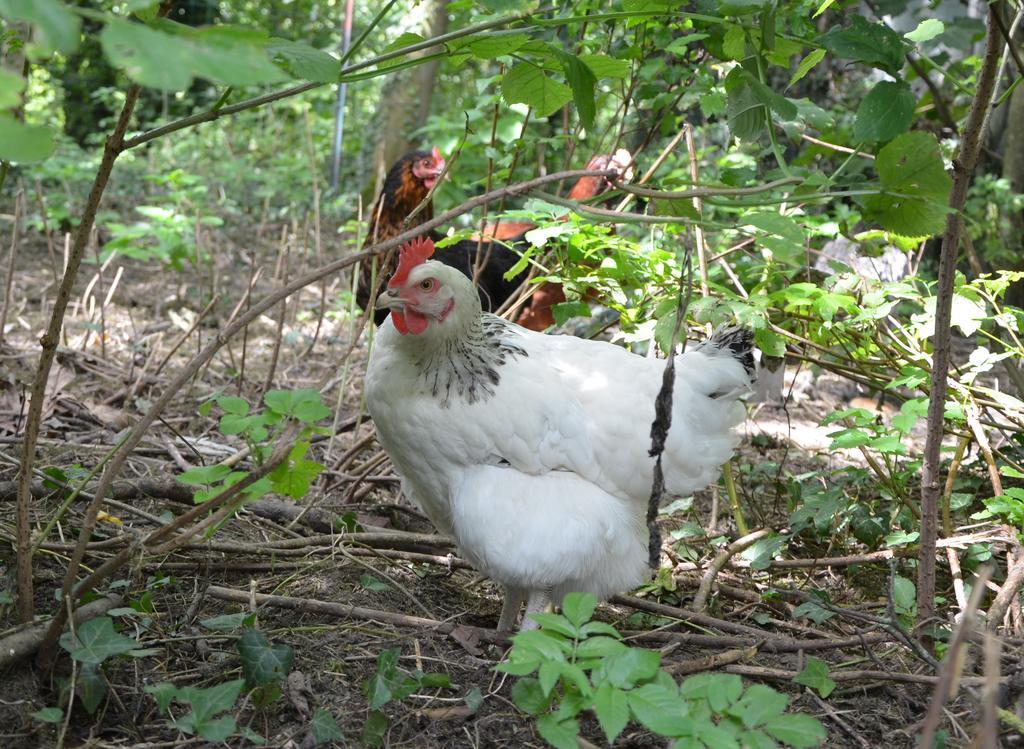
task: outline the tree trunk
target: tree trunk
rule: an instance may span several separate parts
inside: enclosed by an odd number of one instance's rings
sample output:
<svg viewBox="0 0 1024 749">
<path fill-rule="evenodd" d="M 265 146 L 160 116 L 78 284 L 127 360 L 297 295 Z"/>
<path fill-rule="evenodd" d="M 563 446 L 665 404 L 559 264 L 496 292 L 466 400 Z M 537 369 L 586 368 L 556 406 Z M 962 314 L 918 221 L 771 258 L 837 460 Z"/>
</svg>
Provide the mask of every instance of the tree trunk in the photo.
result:
<svg viewBox="0 0 1024 749">
<path fill-rule="evenodd" d="M 382 180 L 387 171 L 396 160 L 419 144 L 414 141 L 411 134 L 425 124 L 430 113 L 432 96 L 441 62 L 440 58 L 399 73 L 387 79 L 380 101 L 378 112 L 378 138 L 375 145 L 373 159 L 374 177 L 364 194 L 367 204 L 371 203 L 376 187 Z M 426 36 L 432 37 L 444 34 L 448 31 L 448 0 L 431 0 Z M 429 54 L 437 50 L 429 49 L 419 54 Z"/>
<path fill-rule="evenodd" d="M 1020 128 L 1020 123 L 1024 123 L 1024 86 L 1018 86 L 1012 95 L 1008 104 L 1007 125 L 1004 135 L 1003 152 L 1003 169 L 1002 176 L 1007 179 L 1014 193 L 1024 193 L 1024 128 Z M 1014 230 L 1010 235 L 1015 238 L 1016 246 L 1008 249 L 1013 250 L 1018 260 L 1010 270 L 1024 270 L 1024 212 L 1017 212 L 1009 217 Z M 1008 303 L 1018 307 L 1024 307 L 1024 283 L 1017 282 L 1007 290 L 1006 299 Z"/>
</svg>

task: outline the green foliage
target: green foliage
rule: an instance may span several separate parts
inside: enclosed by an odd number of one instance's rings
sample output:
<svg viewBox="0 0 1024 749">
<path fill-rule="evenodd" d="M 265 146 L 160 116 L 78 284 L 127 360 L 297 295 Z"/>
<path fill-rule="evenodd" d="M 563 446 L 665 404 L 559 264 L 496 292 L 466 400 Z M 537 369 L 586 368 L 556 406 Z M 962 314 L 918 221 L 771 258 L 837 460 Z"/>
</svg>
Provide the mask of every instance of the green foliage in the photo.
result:
<svg viewBox="0 0 1024 749">
<path fill-rule="evenodd" d="M 398 702 L 423 689 L 447 689 L 452 687 L 450 677 L 444 673 L 422 673 L 418 671 L 408 673 L 398 668 L 399 650 L 389 649 L 380 653 L 377 660 L 376 671 L 363 685 L 363 691 L 367 698 L 369 709 L 361 735 L 361 742 L 367 746 L 381 746 L 390 721 L 383 708 L 393 701 Z"/>
<path fill-rule="evenodd" d="M 518 708 L 537 718 L 537 730 L 548 743 L 559 749 L 576 748 L 580 713 L 591 711 L 611 745 L 632 719 L 657 735 L 675 738 L 674 747 L 704 747 L 777 746 L 810 747 L 820 745 L 826 736 L 822 725 L 811 716 L 785 713 L 789 698 L 764 685 L 745 687 L 738 676 L 708 673 L 690 677 L 679 684 L 660 667 L 660 653 L 624 645 L 618 632 L 608 624 L 591 620 L 597 600 L 589 594 L 570 593 L 565 597 L 562 614 L 533 614 L 541 629 L 517 633 L 507 660 L 495 669 L 519 677 L 511 692 Z"/>
</svg>

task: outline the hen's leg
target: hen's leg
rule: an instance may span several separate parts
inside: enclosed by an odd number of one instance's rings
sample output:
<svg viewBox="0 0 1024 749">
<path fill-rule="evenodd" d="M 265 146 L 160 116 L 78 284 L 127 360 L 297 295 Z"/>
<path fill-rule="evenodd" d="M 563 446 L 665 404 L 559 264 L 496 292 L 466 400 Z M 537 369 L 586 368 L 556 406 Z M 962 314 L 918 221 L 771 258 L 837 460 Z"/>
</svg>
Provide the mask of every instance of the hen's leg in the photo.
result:
<svg viewBox="0 0 1024 749">
<path fill-rule="evenodd" d="M 525 631 L 537 629 L 539 625 L 529 616 L 532 614 L 548 612 L 552 611 L 552 603 L 551 599 L 552 591 L 549 587 L 548 589 L 536 590 L 530 591 L 526 605 L 526 609 L 520 629 L 520 631 Z"/>
<path fill-rule="evenodd" d="M 520 609 L 526 597 L 526 593 L 525 589 L 508 586 L 505 590 L 505 597 L 499 619 L 497 630 L 500 632 L 506 632 L 511 631 L 518 617 Z"/>
</svg>

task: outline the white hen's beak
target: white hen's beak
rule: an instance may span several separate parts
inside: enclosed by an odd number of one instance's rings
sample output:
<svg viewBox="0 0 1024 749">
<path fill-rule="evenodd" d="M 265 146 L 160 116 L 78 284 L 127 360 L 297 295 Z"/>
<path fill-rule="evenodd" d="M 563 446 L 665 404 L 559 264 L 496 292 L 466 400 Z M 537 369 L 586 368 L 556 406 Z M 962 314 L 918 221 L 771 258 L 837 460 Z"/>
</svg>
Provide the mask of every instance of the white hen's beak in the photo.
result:
<svg viewBox="0 0 1024 749">
<path fill-rule="evenodd" d="M 389 309 L 397 306 L 401 306 L 405 304 L 406 300 L 402 299 L 397 290 L 390 289 L 386 289 L 381 292 L 376 301 L 375 309 L 379 310 L 384 309 Z"/>
</svg>

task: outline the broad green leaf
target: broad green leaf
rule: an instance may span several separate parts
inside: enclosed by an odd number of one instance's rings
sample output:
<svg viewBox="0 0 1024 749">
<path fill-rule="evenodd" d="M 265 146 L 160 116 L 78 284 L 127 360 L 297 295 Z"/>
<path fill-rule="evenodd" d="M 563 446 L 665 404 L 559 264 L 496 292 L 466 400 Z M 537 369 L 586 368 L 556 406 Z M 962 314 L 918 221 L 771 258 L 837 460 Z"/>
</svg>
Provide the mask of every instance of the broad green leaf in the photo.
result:
<svg viewBox="0 0 1024 749">
<path fill-rule="evenodd" d="M 25 21 L 36 28 L 40 42 L 49 49 L 54 49 L 66 54 L 75 50 L 78 46 L 81 23 L 80 18 L 57 0 L 0 0 L 0 16 L 10 20 Z"/>
<path fill-rule="evenodd" d="M 921 534 L 915 531 L 911 532 L 897 531 L 886 536 L 884 544 L 888 547 L 892 547 L 906 545 L 916 543 Z"/>
<path fill-rule="evenodd" d="M 202 721 L 197 721 L 194 725 L 195 729 L 195 733 L 208 742 L 219 743 L 223 742 L 235 733 L 237 725 L 233 717 L 229 716 L 222 716 Z"/>
<path fill-rule="evenodd" d="M 680 696 L 684 699 L 704 698 L 715 712 L 723 712 L 740 698 L 743 692 L 743 683 L 739 676 L 729 674 L 704 673 L 689 677 L 679 687 Z"/>
<path fill-rule="evenodd" d="M 25 87 L 25 79 L 18 75 L 0 68 L 0 109 L 5 109 L 12 108 L 18 105 L 21 100 L 21 93 Z"/>
<path fill-rule="evenodd" d="M 322 404 L 320 393 L 313 389 L 301 389 L 297 390 L 271 390 L 264 397 L 264 403 L 275 412 L 293 417 L 304 423 L 311 423 L 330 416 L 330 409 Z"/>
<path fill-rule="evenodd" d="M 217 405 L 226 413 L 243 416 L 248 415 L 250 408 L 249 403 L 243 398 L 232 396 L 224 396 L 216 399 Z"/>
<path fill-rule="evenodd" d="M 326 467 L 315 461 L 301 459 L 299 460 L 287 460 L 280 465 L 270 474 L 269 478 L 274 491 L 296 499 L 302 498 L 309 490 L 313 482 Z"/>
<path fill-rule="evenodd" d="M 550 697 L 544 693 L 540 683 L 537 679 L 527 677 L 519 679 L 512 687 L 512 698 L 517 707 L 531 715 L 538 715 L 548 708 Z"/>
<path fill-rule="evenodd" d="M 317 745 L 332 741 L 340 741 L 344 739 L 344 734 L 333 715 L 323 708 L 317 708 L 312 717 L 310 723 L 310 731 Z"/>
<path fill-rule="evenodd" d="M 97 664 L 86 664 L 78 675 L 77 692 L 87 712 L 91 715 L 95 713 L 108 693 L 108 687 L 106 679 L 100 671 Z"/>
<path fill-rule="evenodd" d="M 264 634 L 254 629 L 248 628 L 239 639 L 236 646 L 242 658 L 242 670 L 247 684 L 250 688 L 266 684 L 282 681 L 288 675 L 294 656 L 294 650 L 288 645 L 272 645 Z"/>
<path fill-rule="evenodd" d="M 911 123 L 916 101 L 910 86 L 904 82 L 879 81 L 859 104 L 854 124 L 854 136 L 859 141 L 887 141 L 908 130 Z"/>
<path fill-rule="evenodd" d="M 846 28 L 832 28 L 819 40 L 822 45 L 838 57 L 875 66 L 895 76 L 904 65 L 905 44 L 897 33 L 881 22 L 871 23 L 863 15 L 850 14 L 851 22 Z"/>
<path fill-rule="evenodd" d="M 136 639 L 122 635 L 115 630 L 113 620 L 105 615 L 85 622 L 78 626 L 75 632 L 64 633 L 60 639 L 61 646 L 77 661 L 88 664 L 98 664 L 110 657 L 126 654 L 140 646 Z"/>
<path fill-rule="evenodd" d="M 894 581 L 892 593 L 895 607 L 900 612 L 911 612 L 916 605 L 916 585 L 910 580 L 901 576 L 896 576 Z"/>
<path fill-rule="evenodd" d="M 286 80 L 287 76 L 270 59 L 266 51 L 267 35 L 261 32 L 230 26 L 217 25 L 195 29 L 179 24 L 167 23 L 167 27 L 174 29 L 189 41 L 192 51 L 191 65 L 196 75 L 221 84 L 235 86 L 247 86 Z"/>
<path fill-rule="evenodd" d="M 768 718 L 783 713 L 788 703 L 788 698 L 783 694 L 765 685 L 753 685 L 743 693 L 742 697 L 728 709 L 728 713 L 739 718 L 745 727 L 750 728 L 756 727 Z"/>
<path fill-rule="evenodd" d="M 55 149 L 54 134 L 50 127 L 24 124 L 7 115 L 0 114 L 0 160 L 22 163 L 40 161 L 49 157 Z"/>
<path fill-rule="evenodd" d="M 30 715 L 33 719 L 42 722 L 57 724 L 63 722 L 64 714 L 60 708 L 54 707 L 44 707 Z"/>
<path fill-rule="evenodd" d="M 364 589 L 377 592 L 384 592 L 390 590 L 390 587 L 385 583 L 374 576 L 369 574 L 365 574 L 360 577 L 360 583 Z"/>
<path fill-rule="evenodd" d="M 381 54 L 385 54 L 398 51 L 412 45 L 424 41 L 424 37 L 411 32 L 405 32 L 385 47 Z M 381 68 L 386 68 L 394 66 L 403 62 L 405 58 L 400 56 L 377 64 Z"/>
<path fill-rule="evenodd" d="M 141 85 L 168 91 L 182 91 L 190 85 L 193 75 L 188 61 L 191 55 L 187 44 L 183 39 L 152 29 L 146 25 L 110 18 L 99 36 L 104 52 L 111 63 L 120 68 L 133 80 Z"/>
<path fill-rule="evenodd" d="M 865 198 L 865 217 L 876 221 L 888 230 L 906 236 L 925 237 L 941 232 L 944 227 L 952 181 L 945 170 L 938 143 L 930 133 L 916 131 L 899 135 L 878 153 L 875 164 L 881 184 L 886 193 Z"/>
<path fill-rule="evenodd" d="M 519 32 L 510 34 L 502 34 L 492 33 L 473 38 L 463 47 L 470 51 L 473 56 L 479 59 L 492 59 L 511 54 L 530 41 L 529 36 Z"/>
<path fill-rule="evenodd" d="M 919 44 L 933 39 L 942 34 L 945 30 L 945 26 L 943 22 L 937 19 L 931 18 L 921 21 L 913 31 L 904 34 L 905 38 L 911 41 Z"/>
<path fill-rule="evenodd" d="M 829 670 L 827 662 L 812 656 L 808 656 L 803 669 L 792 681 L 813 688 L 822 698 L 826 698 L 833 692 L 837 685 L 829 676 Z"/>
<path fill-rule="evenodd" d="M 576 719 L 559 720 L 556 713 L 550 713 L 537 718 L 537 732 L 549 743 L 557 749 L 577 749 L 577 737 L 579 733 L 579 723 Z"/>
<path fill-rule="evenodd" d="M 231 631 L 240 627 L 245 626 L 250 627 L 255 620 L 256 612 L 236 612 L 238 613 L 220 615 L 199 621 L 201 624 L 208 629 L 215 631 Z"/>
<path fill-rule="evenodd" d="M 226 478 L 233 471 L 227 466 L 217 464 L 209 466 L 204 466 L 193 468 L 175 477 L 178 482 L 186 485 L 195 486 L 210 485 L 218 482 Z"/>
<path fill-rule="evenodd" d="M 746 55 L 746 34 L 743 28 L 738 26 L 730 26 L 725 33 L 722 45 L 723 52 L 728 60 L 742 61 Z"/>
<path fill-rule="evenodd" d="M 628 76 L 631 66 L 629 61 L 615 58 L 604 54 L 580 54 L 579 58 L 591 71 L 597 79 L 613 78 L 620 79 Z"/>
<path fill-rule="evenodd" d="M 180 690 L 180 700 L 188 702 L 192 707 L 197 722 L 202 723 L 232 708 L 243 688 L 245 683 L 243 679 L 236 679 L 205 688 L 198 688 L 192 687 Z"/>
<path fill-rule="evenodd" d="M 577 656 L 584 659 L 591 658 L 602 658 L 620 653 L 628 647 L 620 641 L 611 637 L 599 636 L 595 636 L 587 639 L 580 643 L 577 649 Z"/>
<path fill-rule="evenodd" d="M 610 746 L 614 742 L 629 721 L 630 712 L 628 699 L 625 692 L 605 683 L 596 690 L 593 696 L 593 710 Z"/>
<path fill-rule="evenodd" d="M 371 710 L 367 716 L 362 729 L 360 737 L 360 741 L 364 746 L 377 747 L 382 746 L 383 742 L 389 723 L 387 716 L 379 710 Z"/>
<path fill-rule="evenodd" d="M 820 48 L 811 51 L 801 60 L 789 81 L 787 88 L 791 87 L 809 73 L 826 55 L 826 49 Z"/>
<path fill-rule="evenodd" d="M 179 696 L 179 690 L 172 682 L 161 682 L 157 684 L 144 686 L 144 691 L 152 696 L 157 704 L 158 708 L 161 713 L 167 713 L 170 705 L 173 700 Z"/>
<path fill-rule="evenodd" d="M 666 736 L 677 736 L 691 733 L 694 721 L 689 717 L 686 702 L 680 698 L 678 694 L 659 684 L 647 684 L 626 693 L 631 711 L 636 720 L 653 732 Z"/>
<path fill-rule="evenodd" d="M 561 52 L 557 56 L 561 63 L 572 92 L 574 101 L 582 123 L 587 132 L 592 131 L 596 114 L 595 91 L 596 80 L 592 71 L 577 56 Z"/>
<path fill-rule="evenodd" d="M 295 78 L 314 82 L 327 83 L 334 83 L 340 74 L 340 61 L 328 53 L 301 42 L 271 37 L 266 49 L 273 60 Z"/>
<path fill-rule="evenodd" d="M 834 612 L 828 610 L 817 601 L 813 600 L 808 600 L 798 606 L 793 610 L 791 615 L 793 619 L 807 618 L 817 624 L 821 624 L 835 616 Z"/>
<path fill-rule="evenodd" d="M 811 716 L 800 714 L 786 714 L 777 716 L 766 722 L 761 728 L 776 739 L 795 749 L 805 749 L 818 746 L 825 740 L 827 735 L 825 729 L 819 721 Z"/>
<path fill-rule="evenodd" d="M 562 605 L 563 614 L 574 626 L 579 627 L 590 620 L 596 607 L 597 601 L 596 597 L 591 594 L 574 592 L 566 595 L 563 600 Z"/>
<path fill-rule="evenodd" d="M 569 86 L 554 80 L 547 76 L 541 67 L 526 62 L 517 64 L 503 77 L 501 85 L 503 97 L 508 104 L 521 103 L 534 108 L 538 117 L 547 117 L 569 102 L 573 97 L 573 93 Z"/>
</svg>

